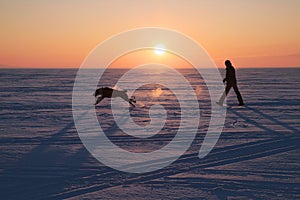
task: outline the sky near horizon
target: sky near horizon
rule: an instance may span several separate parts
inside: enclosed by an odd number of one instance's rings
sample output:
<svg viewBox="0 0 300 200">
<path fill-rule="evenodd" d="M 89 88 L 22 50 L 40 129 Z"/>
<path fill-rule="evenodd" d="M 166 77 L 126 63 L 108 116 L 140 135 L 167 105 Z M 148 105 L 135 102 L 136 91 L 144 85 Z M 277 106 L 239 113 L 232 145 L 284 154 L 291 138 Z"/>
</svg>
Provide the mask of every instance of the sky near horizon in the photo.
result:
<svg viewBox="0 0 300 200">
<path fill-rule="evenodd" d="M 231 59 L 236 66 L 241 67 L 300 67 L 300 0 L 264 0 L 260 1 L 224 0 L 205 1 L 199 0 L 132 0 L 86 0 L 47 0 L 43 1 L 33 0 L 24 1 L 20 0 L 0 0 L 0 22 L 1 26 L 0 49 L 0 67 L 35 67 L 60 68 L 69 67 L 78 68 L 89 53 L 93 48 L 111 36 L 130 29 L 145 27 L 159 27 L 173 29 L 187 35 L 203 46 L 218 66 L 222 68 L 224 60 Z M 152 55 L 156 57 L 165 55 Z"/>
</svg>

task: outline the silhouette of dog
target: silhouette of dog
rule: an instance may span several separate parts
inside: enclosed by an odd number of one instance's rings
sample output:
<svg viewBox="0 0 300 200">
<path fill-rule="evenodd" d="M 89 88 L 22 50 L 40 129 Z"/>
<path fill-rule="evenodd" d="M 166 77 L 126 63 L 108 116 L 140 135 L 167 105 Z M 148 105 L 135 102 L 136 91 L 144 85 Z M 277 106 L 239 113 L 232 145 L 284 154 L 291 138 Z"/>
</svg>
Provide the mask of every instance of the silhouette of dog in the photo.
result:
<svg viewBox="0 0 300 200">
<path fill-rule="evenodd" d="M 134 103 L 136 103 L 135 97 L 133 96 L 129 99 L 127 94 L 126 92 L 128 91 L 124 90 L 124 91 L 114 89 L 107 87 L 101 87 L 103 88 L 98 88 L 93 95 L 93 96 L 97 97 L 97 99 L 94 105 L 96 105 L 100 102 L 105 98 L 114 98 L 119 97 L 123 99 L 127 102 L 131 104 L 134 108 L 135 107 Z"/>
</svg>

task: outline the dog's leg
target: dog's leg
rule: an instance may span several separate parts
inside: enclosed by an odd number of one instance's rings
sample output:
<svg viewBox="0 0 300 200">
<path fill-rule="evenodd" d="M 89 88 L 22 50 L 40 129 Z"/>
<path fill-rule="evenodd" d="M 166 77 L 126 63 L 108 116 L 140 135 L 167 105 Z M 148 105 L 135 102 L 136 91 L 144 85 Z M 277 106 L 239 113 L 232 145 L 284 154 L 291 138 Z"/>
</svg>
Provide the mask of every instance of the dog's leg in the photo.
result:
<svg viewBox="0 0 300 200">
<path fill-rule="evenodd" d="M 129 99 L 127 95 L 123 96 L 122 94 L 120 97 L 125 100 L 125 101 L 129 103 L 134 107 L 136 106 L 133 104 L 131 99 Z"/>
<path fill-rule="evenodd" d="M 131 102 L 133 101 L 128 101 L 134 108 L 135 106 L 136 105 Z"/>
<path fill-rule="evenodd" d="M 104 99 L 101 95 L 100 97 L 98 97 L 94 105 L 96 105 Z"/>
<path fill-rule="evenodd" d="M 131 96 L 130 101 L 134 103 L 136 103 L 136 101 L 135 96 Z"/>
</svg>

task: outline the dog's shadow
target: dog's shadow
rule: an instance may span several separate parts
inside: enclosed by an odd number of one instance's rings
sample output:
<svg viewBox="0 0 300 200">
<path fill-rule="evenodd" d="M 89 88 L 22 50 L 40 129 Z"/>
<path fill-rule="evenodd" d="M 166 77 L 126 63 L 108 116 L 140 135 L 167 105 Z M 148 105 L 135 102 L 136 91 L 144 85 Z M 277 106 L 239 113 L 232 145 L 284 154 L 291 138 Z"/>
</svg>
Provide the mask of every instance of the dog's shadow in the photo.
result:
<svg viewBox="0 0 300 200">
<path fill-rule="evenodd" d="M 129 119 L 130 115 L 128 117 L 127 112 L 122 114 L 119 116 L 118 117 L 118 121 L 114 120 L 116 119 L 111 112 L 109 115 L 108 113 L 104 113 L 100 111 L 98 115 L 97 113 L 98 119 L 107 118 L 107 116 L 109 116 L 108 118 L 110 118 L 109 121 L 114 121 L 106 128 L 102 127 L 100 121 L 99 123 L 104 132 L 107 136 L 112 136 L 116 135 L 117 131 L 118 132 L 123 130 L 118 126 L 121 126 L 127 123 Z M 134 107 L 129 107 L 129 113 L 133 111 L 134 109 Z"/>
</svg>

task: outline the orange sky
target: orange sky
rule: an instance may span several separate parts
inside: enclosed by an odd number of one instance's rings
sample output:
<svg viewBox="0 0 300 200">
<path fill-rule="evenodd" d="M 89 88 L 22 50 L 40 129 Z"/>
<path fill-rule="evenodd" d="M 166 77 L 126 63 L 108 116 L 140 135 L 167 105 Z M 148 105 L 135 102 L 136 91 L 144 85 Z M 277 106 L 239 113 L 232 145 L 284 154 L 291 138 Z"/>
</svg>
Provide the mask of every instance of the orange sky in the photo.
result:
<svg viewBox="0 0 300 200">
<path fill-rule="evenodd" d="M 113 62 L 111 63 L 109 67 L 111 67 L 118 68 L 116 67 L 125 68 L 130 68 L 133 66 L 139 66 L 144 64 L 149 63 L 161 64 L 174 67 L 175 68 L 181 68 L 192 67 L 192 66 L 189 62 L 178 56 L 170 53 L 166 52 L 160 55 L 156 54 L 155 51 L 147 49 L 148 50 L 144 50 L 134 51 L 124 55 L 118 58 Z M 142 58 L 140 59 L 135 59 L 137 58 Z"/>
<path fill-rule="evenodd" d="M 21 67 L 79 67 L 90 51 L 98 44 L 113 35 L 130 29 L 142 27 L 159 27 L 177 30 L 193 38 L 206 49 L 218 66 L 223 67 L 223 61 L 230 58 L 236 67 L 300 67 L 300 0 L 264 0 L 260 1 L 220 0 L 209 1 L 195 0 L 108 0 L 95 0 L 85 1 L 81 0 L 43 1 L 31 1 L 1 0 L 0 5 L 0 22 L 1 26 L 0 49 L 0 66 Z"/>
</svg>

